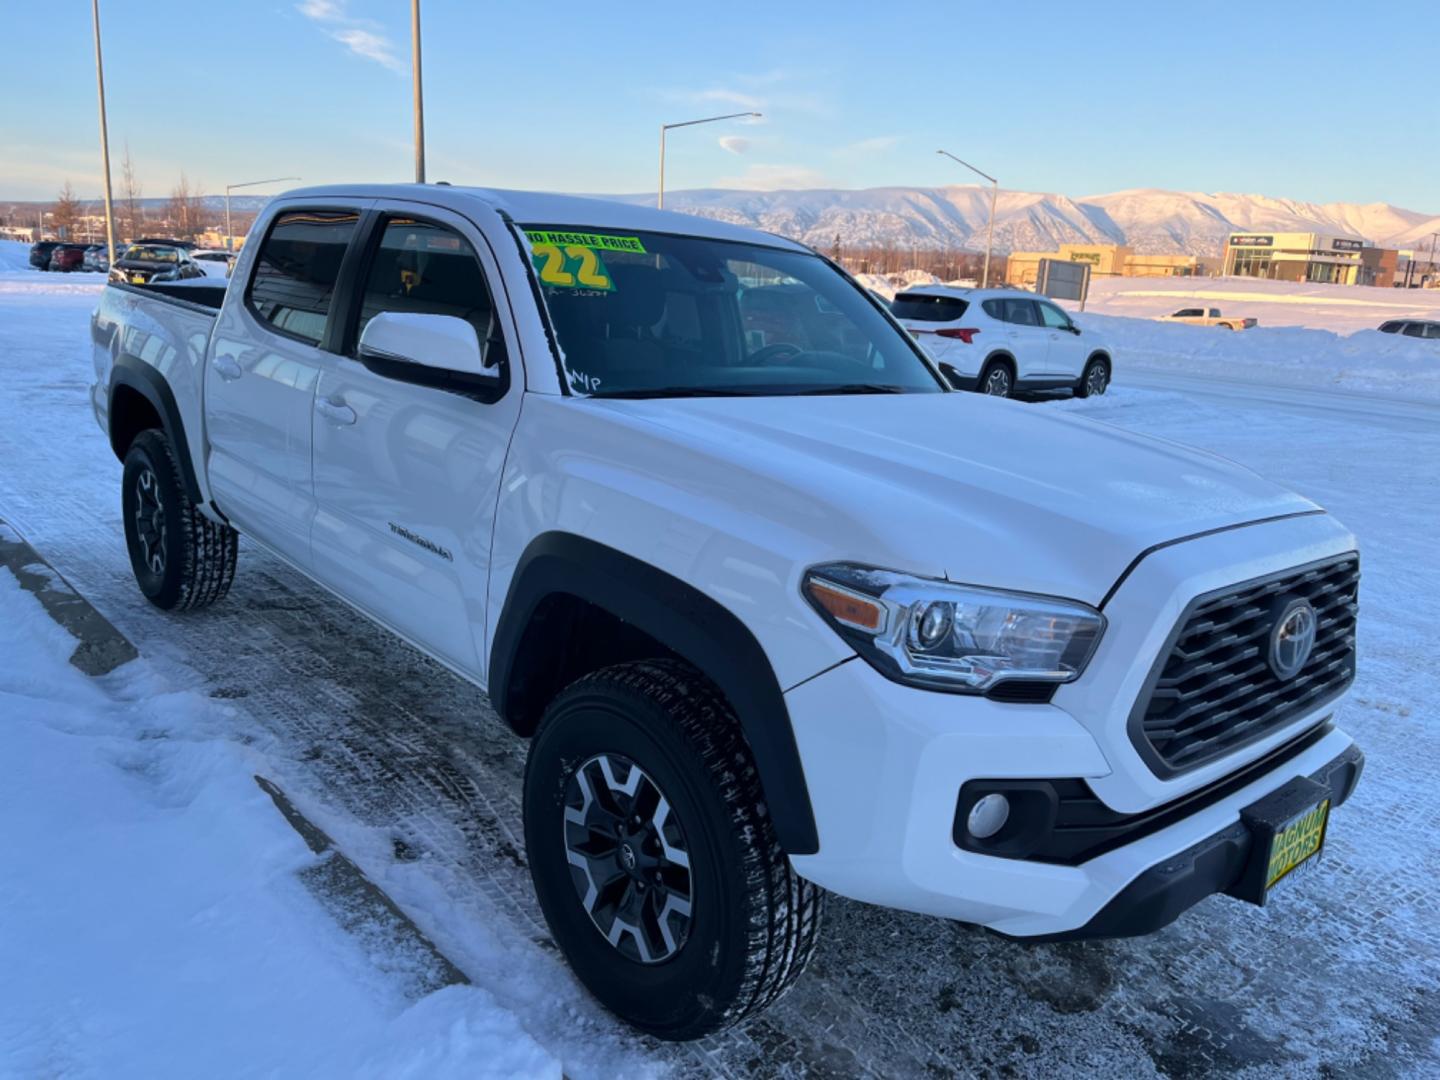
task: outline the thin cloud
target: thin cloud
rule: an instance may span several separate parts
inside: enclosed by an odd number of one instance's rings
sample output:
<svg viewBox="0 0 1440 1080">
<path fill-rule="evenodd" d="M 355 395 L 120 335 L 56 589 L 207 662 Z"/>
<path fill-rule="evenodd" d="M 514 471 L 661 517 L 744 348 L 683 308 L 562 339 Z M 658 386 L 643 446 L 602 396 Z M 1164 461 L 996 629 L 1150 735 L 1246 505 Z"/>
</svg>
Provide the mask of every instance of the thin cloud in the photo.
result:
<svg viewBox="0 0 1440 1080">
<path fill-rule="evenodd" d="M 721 148 L 733 154 L 744 154 L 751 145 L 751 141 L 744 137 L 732 135 L 725 135 L 718 138 L 718 143 Z"/>
<path fill-rule="evenodd" d="M 347 48 L 352 54 L 377 63 L 394 72 L 404 74 L 409 66 L 400 56 L 393 41 L 377 29 L 374 22 L 350 17 L 345 0 L 302 0 L 295 8 L 303 16 L 320 25 L 324 33 Z"/>
<path fill-rule="evenodd" d="M 881 153 L 894 149 L 903 139 L 898 135 L 885 135 L 862 139 L 839 148 L 834 152 L 836 156 L 847 157 L 858 157 Z"/>
<path fill-rule="evenodd" d="M 739 176 L 721 178 L 716 181 L 716 186 L 758 191 L 814 188 L 834 186 L 828 177 L 816 170 L 802 166 L 787 164 L 752 164 Z"/>
<path fill-rule="evenodd" d="M 699 103 L 721 103 L 735 106 L 739 108 L 760 111 L 766 102 L 757 97 L 727 88 L 713 88 L 691 95 L 691 99 Z"/>
</svg>

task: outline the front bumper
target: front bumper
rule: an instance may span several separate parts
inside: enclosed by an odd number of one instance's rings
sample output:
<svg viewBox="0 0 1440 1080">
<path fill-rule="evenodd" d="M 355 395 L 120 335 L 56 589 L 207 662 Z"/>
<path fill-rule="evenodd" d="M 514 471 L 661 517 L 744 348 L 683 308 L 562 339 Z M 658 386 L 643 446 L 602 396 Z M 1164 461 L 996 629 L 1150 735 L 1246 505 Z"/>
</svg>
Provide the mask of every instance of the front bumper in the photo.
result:
<svg viewBox="0 0 1440 1080">
<path fill-rule="evenodd" d="M 1229 887 L 1245 858 L 1239 839 L 1222 839 L 1239 825 L 1241 811 L 1295 778 L 1321 775 L 1356 751 L 1345 733 L 1333 729 L 1284 762 L 1181 818 L 1075 866 L 977 854 L 957 846 L 952 832 L 960 788 L 969 780 L 1073 777 L 1091 781 L 1098 792 L 1114 770 L 1092 733 L 1068 712 L 1054 705 L 1028 705 L 912 689 L 886 680 L 857 657 L 799 685 L 786 696 L 820 833 L 819 852 L 791 857 L 797 872 L 826 888 L 857 900 L 969 922 L 1015 937 L 1045 938 L 1143 933 L 1165 924 L 1202 897 Z M 1320 724 L 1334 704 L 1295 727 L 1306 731 Z"/>
<path fill-rule="evenodd" d="M 1255 853 L 1251 828 L 1243 822 L 1237 822 L 1140 874 L 1080 928 L 1051 934 L 1027 937 L 1025 941 L 1049 941 L 1142 936 L 1167 926 L 1196 903 L 1215 893 L 1235 894 Z M 1359 780 L 1364 764 L 1364 754 L 1352 743 L 1346 750 L 1309 777 L 1330 793 L 1331 809 L 1347 801 Z"/>
</svg>

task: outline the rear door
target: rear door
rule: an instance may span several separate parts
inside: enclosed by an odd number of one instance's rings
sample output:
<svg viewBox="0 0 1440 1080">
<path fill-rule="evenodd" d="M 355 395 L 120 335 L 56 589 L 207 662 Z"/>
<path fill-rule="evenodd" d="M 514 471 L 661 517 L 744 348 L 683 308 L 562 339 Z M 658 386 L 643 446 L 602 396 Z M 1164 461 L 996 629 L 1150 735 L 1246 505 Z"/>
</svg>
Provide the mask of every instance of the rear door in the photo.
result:
<svg viewBox="0 0 1440 1080">
<path fill-rule="evenodd" d="M 518 419 L 524 380 L 510 377 L 509 344 L 516 340 L 506 304 L 493 302 L 500 289 L 498 269 L 482 232 L 466 218 L 437 208 L 403 203 L 380 203 L 354 273 L 354 302 L 339 355 L 327 354 L 321 366 L 313 416 L 315 513 L 313 563 L 316 577 L 400 633 L 459 668 L 478 673 L 484 668 L 478 651 L 485 639 L 486 602 L 494 515 L 508 442 Z M 373 373 L 357 359 L 357 342 L 366 322 L 383 311 L 453 315 L 471 323 L 489 360 L 501 366 L 501 381 L 494 391 L 479 397 L 403 381 Z"/>
<path fill-rule="evenodd" d="M 262 237 L 242 283 L 237 277 L 233 289 L 245 289 L 240 299 L 227 299 L 216 327 L 204 374 L 210 483 L 217 505 L 242 531 L 304 568 L 310 565 L 310 531 L 315 509 L 311 476 L 311 417 L 316 383 L 326 354 L 321 347 L 334 314 L 333 303 L 342 264 L 366 204 L 341 201 L 281 210 Z"/>
<path fill-rule="evenodd" d="M 1027 380 L 1042 377 L 1048 369 L 1049 333 L 1041 324 L 1037 305 L 1032 299 L 1007 297 L 996 301 L 1000 306 L 1011 350 L 1016 360 L 1017 380 Z"/>
</svg>

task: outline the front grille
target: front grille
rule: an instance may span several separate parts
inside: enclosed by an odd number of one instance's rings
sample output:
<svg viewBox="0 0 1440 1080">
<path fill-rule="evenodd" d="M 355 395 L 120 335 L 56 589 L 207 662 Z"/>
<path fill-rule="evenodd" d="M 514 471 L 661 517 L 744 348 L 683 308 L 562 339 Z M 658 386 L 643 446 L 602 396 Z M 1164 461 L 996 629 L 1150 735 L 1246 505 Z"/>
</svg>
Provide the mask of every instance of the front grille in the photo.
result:
<svg viewBox="0 0 1440 1080">
<path fill-rule="evenodd" d="M 1266 735 L 1338 695 L 1354 678 L 1359 556 L 1352 554 L 1237 585 L 1195 599 L 1181 617 L 1176 631 L 1141 694 L 1130 721 L 1131 736 L 1142 756 L 1159 775 L 1166 776 L 1192 769 Z M 1278 610 L 1295 598 L 1305 598 L 1315 610 L 1317 625 L 1313 650 L 1302 668 L 1286 681 L 1276 676 L 1269 663 L 1270 637 Z"/>
</svg>

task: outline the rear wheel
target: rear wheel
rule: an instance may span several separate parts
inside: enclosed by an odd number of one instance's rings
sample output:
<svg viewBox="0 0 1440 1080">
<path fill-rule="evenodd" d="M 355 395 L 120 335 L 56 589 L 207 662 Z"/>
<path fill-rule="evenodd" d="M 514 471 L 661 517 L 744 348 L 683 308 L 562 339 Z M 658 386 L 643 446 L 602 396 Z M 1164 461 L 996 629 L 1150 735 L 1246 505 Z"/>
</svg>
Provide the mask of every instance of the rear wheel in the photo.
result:
<svg viewBox="0 0 1440 1080">
<path fill-rule="evenodd" d="M 1107 392 L 1110 375 L 1108 362 L 1099 358 L 1089 361 L 1075 391 L 1076 396 L 1083 398 L 1101 395 Z"/>
<path fill-rule="evenodd" d="M 1009 365 L 1002 361 L 992 361 L 983 371 L 978 384 L 979 391 L 987 395 L 1001 397 L 1009 397 L 1013 389 L 1014 377 Z"/>
<path fill-rule="evenodd" d="M 532 876 L 547 923 L 575 973 L 601 1003 L 638 1029 L 668 1040 L 692 1039 L 729 1026 L 770 1005 L 799 977 L 814 950 L 821 918 L 822 893 L 793 872 L 767 816 L 754 763 L 732 710 L 716 688 L 693 668 L 675 661 L 647 661 L 614 666 L 579 680 L 551 702 L 529 752 L 524 791 L 526 845 Z"/>
<path fill-rule="evenodd" d="M 122 484 L 122 508 L 126 538 L 135 578 L 143 594 L 156 606 L 168 610 L 186 610 L 206 606 L 223 598 L 231 587 L 238 555 L 238 537 L 234 530 L 210 520 L 198 511 L 187 494 L 173 449 L 163 432 L 148 429 L 136 437 L 125 457 Z"/>
</svg>

